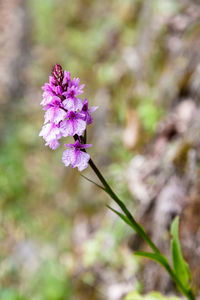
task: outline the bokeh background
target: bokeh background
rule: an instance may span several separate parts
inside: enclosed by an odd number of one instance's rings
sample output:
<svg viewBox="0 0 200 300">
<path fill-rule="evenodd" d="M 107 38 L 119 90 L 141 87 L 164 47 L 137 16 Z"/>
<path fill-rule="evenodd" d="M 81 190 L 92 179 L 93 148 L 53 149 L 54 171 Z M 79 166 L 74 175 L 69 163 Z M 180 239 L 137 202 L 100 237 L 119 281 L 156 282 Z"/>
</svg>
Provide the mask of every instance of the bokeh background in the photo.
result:
<svg viewBox="0 0 200 300">
<path fill-rule="evenodd" d="M 200 122 L 199 100 L 200 92 L 200 3 L 190 0 L 156 0 L 152 1 L 138 0 L 26 0 L 0 0 L 0 211 L 0 300 L 110 300 L 165 299 L 160 293 L 145 297 L 139 294 L 157 290 L 168 296 L 178 294 L 166 273 L 153 263 L 137 260 L 133 250 L 146 249 L 138 237 L 107 209 L 105 204 L 113 204 L 104 193 L 83 178 L 77 170 L 66 168 L 61 161 L 63 146 L 53 151 L 44 146 L 44 142 L 38 135 L 43 123 L 43 112 L 40 106 L 42 94 L 41 86 L 47 81 L 53 65 L 59 63 L 86 84 L 84 96 L 88 98 L 91 105 L 98 105 L 99 109 L 94 114 L 95 121 L 89 129 L 89 142 L 93 144 L 90 154 L 118 194 L 164 252 L 169 255 L 169 226 L 174 216 L 181 215 L 181 235 L 184 254 L 192 270 L 194 291 L 198 294 L 200 283 L 200 202 L 199 198 Z M 94 174 L 89 168 L 83 174 L 95 180 Z"/>
</svg>

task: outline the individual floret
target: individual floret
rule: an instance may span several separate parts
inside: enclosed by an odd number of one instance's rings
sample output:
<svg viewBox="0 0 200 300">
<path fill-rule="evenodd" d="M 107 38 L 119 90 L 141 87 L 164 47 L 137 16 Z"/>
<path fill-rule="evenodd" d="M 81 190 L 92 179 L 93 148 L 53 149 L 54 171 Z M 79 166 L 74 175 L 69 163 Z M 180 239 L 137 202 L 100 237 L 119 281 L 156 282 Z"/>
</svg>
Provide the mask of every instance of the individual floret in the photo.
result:
<svg viewBox="0 0 200 300">
<path fill-rule="evenodd" d="M 78 140 L 73 144 L 65 144 L 65 146 L 70 148 L 71 149 L 66 149 L 63 153 L 63 155 L 62 160 L 66 167 L 70 165 L 73 168 L 77 167 L 80 172 L 86 168 L 87 168 L 89 159 L 90 159 L 90 155 L 82 150 L 90 147 L 93 145 L 87 144 L 81 144 Z"/>
</svg>

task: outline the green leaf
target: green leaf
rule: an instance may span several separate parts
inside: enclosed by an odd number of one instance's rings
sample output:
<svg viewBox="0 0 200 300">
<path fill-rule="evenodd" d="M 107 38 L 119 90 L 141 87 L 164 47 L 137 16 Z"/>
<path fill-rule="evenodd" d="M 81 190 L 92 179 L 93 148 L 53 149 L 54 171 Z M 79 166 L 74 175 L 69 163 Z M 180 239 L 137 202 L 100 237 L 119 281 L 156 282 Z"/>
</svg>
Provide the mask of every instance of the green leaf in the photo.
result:
<svg viewBox="0 0 200 300">
<path fill-rule="evenodd" d="M 123 221 L 131 227 L 133 227 L 131 223 L 127 217 L 119 212 L 108 205 L 106 205 L 109 209 L 119 216 Z"/>
<path fill-rule="evenodd" d="M 152 292 L 146 295 L 142 295 L 140 294 L 136 291 L 133 291 L 131 292 L 126 296 L 124 300 L 180 300 L 182 299 L 174 296 L 168 297 L 166 297 L 160 293 L 156 292 Z"/>
<path fill-rule="evenodd" d="M 146 233 L 143 227 L 139 224 L 133 219 L 130 220 L 127 216 L 122 214 L 108 205 L 107 206 L 107 207 L 120 217 L 123 221 L 127 224 L 135 231 L 140 235 L 140 237 L 144 239 L 149 245 L 153 250 L 154 252 L 159 254 L 160 253 L 156 246 L 155 246 Z"/>
<path fill-rule="evenodd" d="M 167 258 L 161 254 L 155 253 L 145 252 L 141 251 L 137 251 L 133 253 L 135 254 L 133 255 L 141 256 L 155 261 L 161 265 L 165 268 L 168 268 L 169 266 L 169 264 Z"/>
<path fill-rule="evenodd" d="M 180 281 L 188 290 L 190 289 L 189 282 L 191 278 L 190 271 L 188 265 L 184 259 L 182 253 L 179 238 L 179 219 L 177 216 L 173 221 L 171 225 L 171 229 L 170 231 L 172 236 L 171 245 L 172 258 L 174 271 L 176 275 Z"/>
<path fill-rule="evenodd" d="M 97 186 L 99 188 L 105 191 L 105 188 L 95 182 L 87 177 L 81 174 L 81 178 L 82 176 L 83 178 Z"/>
<path fill-rule="evenodd" d="M 130 221 L 128 217 L 122 214 L 108 205 L 107 206 L 107 207 L 120 217 L 123 221 L 136 231 L 143 239 L 144 237 L 145 232 L 144 229 L 138 224 L 134 223 Z"/>
</svg>

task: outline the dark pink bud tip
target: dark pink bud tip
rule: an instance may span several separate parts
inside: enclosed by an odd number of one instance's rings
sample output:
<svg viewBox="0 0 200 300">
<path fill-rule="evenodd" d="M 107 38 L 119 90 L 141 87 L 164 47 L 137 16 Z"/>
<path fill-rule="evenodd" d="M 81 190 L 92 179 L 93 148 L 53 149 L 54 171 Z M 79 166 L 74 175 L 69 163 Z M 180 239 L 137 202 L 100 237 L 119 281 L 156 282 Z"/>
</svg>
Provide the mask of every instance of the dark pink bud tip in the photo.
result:
<svg viewBox="0 0 200 300">
<path fill-rule="evenodd" d="M 60 64 L 55 64 L 53 68 L 52 73 L 53 77 L 57 80 L 58 83 L 61 83 L 63 79 L 64 73 Z"/>
</svg>

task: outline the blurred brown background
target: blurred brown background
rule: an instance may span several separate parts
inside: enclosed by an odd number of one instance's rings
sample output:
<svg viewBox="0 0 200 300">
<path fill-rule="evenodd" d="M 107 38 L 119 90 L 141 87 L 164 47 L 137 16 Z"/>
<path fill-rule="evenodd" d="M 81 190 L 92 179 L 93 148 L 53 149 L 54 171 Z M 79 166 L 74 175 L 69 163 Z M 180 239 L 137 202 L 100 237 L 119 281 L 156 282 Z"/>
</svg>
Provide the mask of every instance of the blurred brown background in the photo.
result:
<svg viewBox="0 0 200 300">
<path fill-rule="evenodd" d="M 94 115 L 94 123 L 89 130 L 89 142 L 93 144 L 90 153 L 113 187 L 137 218 L 144 226 L 160 249 L 169 257 L 169 227 L 174 216 L 179 215 L 181 220 L 180 229 L 183 252 L 192 270 L 194 289 L 198 295 L 200 284 L 200 184 L 200 105 L 200 5 L 198 1 L 184 0 L 156 0 L 152 1 L 136 0 L 87 0 L 83 1 L 53 0 L 0 0 L 0 212 L 0 300 L 106 300 L 121 300 L 131 291 L 145 293 L 156 290 L 168 295 L 177 293 L 167 274 L 153 262 L 139 261 L 133 255 L 134 250 L 145 249 L 145 245 L 119 220 L 105 206 L 110 200 L 103 193 L 82 178 L 78 172 L 64 166 L 61 161 L 63 147 L 53 151 L 44 146 L 44 142 L 38 135 L 43 122 L 43 112 L 40 106 L 42 92 L 41 87 L 47 80 L 53 64 L 59 63 L 86 84 L 84 96 L 89 98 L 90 104 L 100 106 Z M 94 179 L 92 171 L 88 168 L 83 174 Z M 141 299 L 133 296 L 129 300 Z"/>
</svg>

